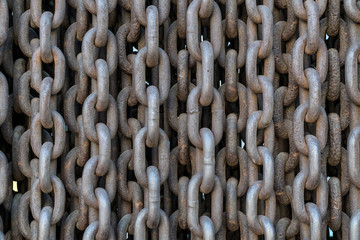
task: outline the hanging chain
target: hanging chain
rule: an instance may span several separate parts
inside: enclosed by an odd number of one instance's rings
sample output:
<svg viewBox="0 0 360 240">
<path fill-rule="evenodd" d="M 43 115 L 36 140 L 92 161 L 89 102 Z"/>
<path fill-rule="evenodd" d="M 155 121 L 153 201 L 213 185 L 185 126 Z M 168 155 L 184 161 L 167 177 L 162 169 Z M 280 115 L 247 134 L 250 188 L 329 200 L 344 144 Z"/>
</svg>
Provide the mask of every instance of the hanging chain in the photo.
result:
<svg viewBox="0 0 360 240">
<path fill-rule="evenodd" d="M 0 239 L 136 239 L 275 239 L 360 239 L 360 0 L 166 0 L 0 0 Z"/>
</svg>

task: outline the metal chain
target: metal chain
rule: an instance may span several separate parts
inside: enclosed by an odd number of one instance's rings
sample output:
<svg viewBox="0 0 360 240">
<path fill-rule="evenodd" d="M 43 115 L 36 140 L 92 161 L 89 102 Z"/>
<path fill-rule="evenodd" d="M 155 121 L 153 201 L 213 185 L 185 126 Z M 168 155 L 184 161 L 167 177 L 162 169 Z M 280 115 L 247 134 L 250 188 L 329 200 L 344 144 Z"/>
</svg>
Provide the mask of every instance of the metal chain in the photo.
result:
<svg viewBox="0 0 360 240">
<path fill-rule="evenodd" d="M 205 239 L 313 239 L 360 239 L 360 0 L 152 0 L 0 0 L 0 239 L 124 239 Z"/>
</svg>

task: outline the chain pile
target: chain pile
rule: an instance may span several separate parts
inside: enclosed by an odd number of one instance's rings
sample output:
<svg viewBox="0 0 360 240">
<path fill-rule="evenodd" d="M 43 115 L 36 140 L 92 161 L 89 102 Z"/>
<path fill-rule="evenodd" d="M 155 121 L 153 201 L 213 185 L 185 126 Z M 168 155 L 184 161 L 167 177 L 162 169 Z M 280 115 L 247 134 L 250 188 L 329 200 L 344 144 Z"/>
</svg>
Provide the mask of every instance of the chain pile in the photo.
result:
<svg viewBox="0 0 360 240">
<path fill-rule="evenodd" d="M 360 0 L 152 0 L 0 0 L 0 239 L 136 239 L 278 239 L 360 239 Z"/>
</svg>

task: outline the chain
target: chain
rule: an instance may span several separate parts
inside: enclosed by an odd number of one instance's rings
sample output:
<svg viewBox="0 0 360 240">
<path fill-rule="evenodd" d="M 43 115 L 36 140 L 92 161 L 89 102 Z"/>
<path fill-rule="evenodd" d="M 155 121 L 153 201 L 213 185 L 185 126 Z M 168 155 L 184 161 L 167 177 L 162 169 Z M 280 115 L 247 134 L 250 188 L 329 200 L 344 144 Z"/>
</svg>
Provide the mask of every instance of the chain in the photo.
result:
<svg viewBox="0 0 360 240">
<path fill-rule="evenodd" d="M 278 239 L 360 239 L 360 0 L 159 0 L 0 0 L 0 239 L 133 239 L 137 240 L 150 239 Z"/>
</svg>

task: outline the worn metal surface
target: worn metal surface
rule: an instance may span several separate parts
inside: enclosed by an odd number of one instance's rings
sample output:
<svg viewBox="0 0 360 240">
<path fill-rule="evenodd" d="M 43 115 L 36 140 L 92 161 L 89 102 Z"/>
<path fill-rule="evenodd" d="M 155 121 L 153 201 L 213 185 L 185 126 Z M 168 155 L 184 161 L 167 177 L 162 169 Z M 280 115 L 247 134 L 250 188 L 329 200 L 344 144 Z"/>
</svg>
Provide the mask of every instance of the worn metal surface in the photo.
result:
<svg viewBox="0 0 360 240">
<path fill-rule="evenodd" d="M 0 239 L 163 239 L 313 239 L 360 239 L 360 1 L 352 0 L 134 0 L 0 0 Z"/>
</svg>

